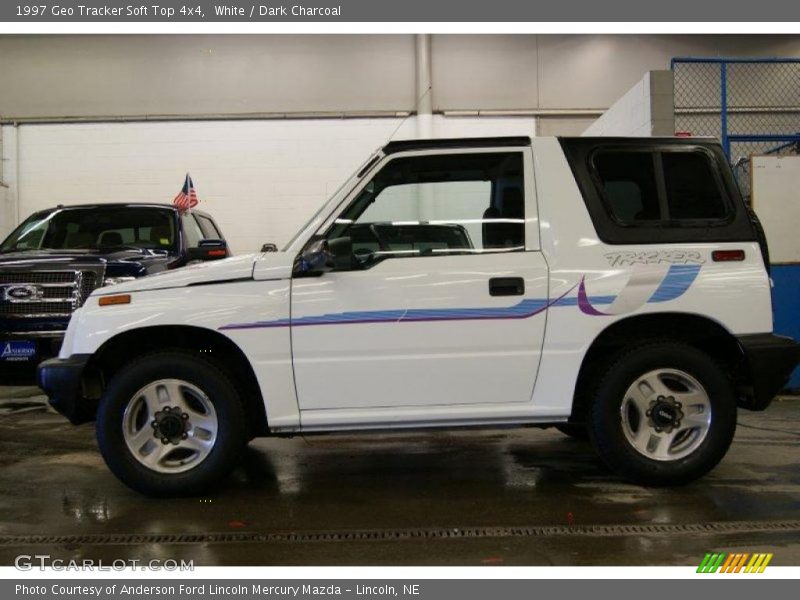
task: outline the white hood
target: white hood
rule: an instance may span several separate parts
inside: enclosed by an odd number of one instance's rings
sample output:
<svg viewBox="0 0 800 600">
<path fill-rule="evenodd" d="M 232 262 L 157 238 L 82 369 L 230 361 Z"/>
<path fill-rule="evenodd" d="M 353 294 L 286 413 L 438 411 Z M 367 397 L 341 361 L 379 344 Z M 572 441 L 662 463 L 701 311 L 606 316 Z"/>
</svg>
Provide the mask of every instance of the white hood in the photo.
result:
<svg viewBox="0 0 800 600">
<path fill-rule="evenodd" d="M 273 253 L 250 254 L 214 261 L 196 263 L 188 266 L 143 277 L 133 281 L 100 288 L 92 295 L 104 295 L 120 293 L 181 287 L 191 285 L 247 279 L 253 279 L 255 270 L 257 279 L 282 279 L 291 277 L 292 257 L 281 252 Z"/>
</svg>

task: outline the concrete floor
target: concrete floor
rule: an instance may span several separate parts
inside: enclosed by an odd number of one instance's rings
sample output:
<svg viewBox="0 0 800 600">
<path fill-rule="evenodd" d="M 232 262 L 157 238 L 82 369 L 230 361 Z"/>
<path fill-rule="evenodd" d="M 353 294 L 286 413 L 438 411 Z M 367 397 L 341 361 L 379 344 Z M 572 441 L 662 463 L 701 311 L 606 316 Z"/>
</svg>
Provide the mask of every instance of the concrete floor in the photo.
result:
<svg viewBox="0 0 800 600">
<path fill-rule="evenodd" d="M 48 409 L 31 388 L 0 388 L 0 564 L 11 564 L 18 554 L 48 554 L 60 558 L 194 559 L 196 565 L 349 564 L 466 565 L 607 565 L 698 564 L 706 551 L 774 552 L 774 565 L 800 565 L 800 400 L 783 398 L 762 414 L 742 412 L 736 439 L 725 461 L 705 479 L 678 489 L 647 489 L 622 483 L 600 465 L 587 444 L 568 439 L 554 430 L 523 429 L 414 433 L 257 440 L 251 444 L 244 463 L 220 492 L 209 498 L 150 500 L 127 489 L 109 473 L 96 449 L 93 423 L 75 428 Z"/>
</svg>

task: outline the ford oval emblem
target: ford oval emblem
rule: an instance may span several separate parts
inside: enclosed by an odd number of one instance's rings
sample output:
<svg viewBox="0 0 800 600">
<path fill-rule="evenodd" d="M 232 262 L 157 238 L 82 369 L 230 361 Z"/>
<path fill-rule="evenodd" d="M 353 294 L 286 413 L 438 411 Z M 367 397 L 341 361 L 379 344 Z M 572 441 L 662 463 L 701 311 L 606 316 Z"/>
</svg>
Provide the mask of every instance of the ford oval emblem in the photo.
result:
<svg viewBox="0 0 800 600">
<path fill-rule="evenodd" d="M 29 285 L 18 285 L 6 287 L 4 295 L 5 299 L 11 302 L 27 302 L 39 300 L 43 295 L 43 291 L 39 286 Z"/>
</svg>

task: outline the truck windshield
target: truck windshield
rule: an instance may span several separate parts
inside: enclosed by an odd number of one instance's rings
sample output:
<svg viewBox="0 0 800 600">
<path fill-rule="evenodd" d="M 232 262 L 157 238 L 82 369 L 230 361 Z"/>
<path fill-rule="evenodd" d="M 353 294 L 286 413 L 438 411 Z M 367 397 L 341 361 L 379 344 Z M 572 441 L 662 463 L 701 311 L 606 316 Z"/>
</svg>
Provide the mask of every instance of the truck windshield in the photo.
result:
<svg viewBox="0 0 800 600">
<path fill-rule="evenodd" d="M 108 207 L 74 208 L 35 213 L 14 230 L 0 247 L 0 252 L 25 251 L 45 249 L 72 250 L 88 250 L 130 248 L 160 250 L 173 250 L 176 245 L 175 221 L 173 210 L 149 207 L 109 206 Z"/>
</svg>

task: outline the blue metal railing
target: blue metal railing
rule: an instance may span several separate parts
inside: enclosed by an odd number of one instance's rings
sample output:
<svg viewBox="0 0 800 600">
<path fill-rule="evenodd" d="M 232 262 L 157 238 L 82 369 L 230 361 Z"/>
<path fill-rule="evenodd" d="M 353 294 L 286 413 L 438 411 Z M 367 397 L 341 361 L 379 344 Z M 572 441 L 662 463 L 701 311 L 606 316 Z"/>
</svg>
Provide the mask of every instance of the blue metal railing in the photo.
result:
<svg viewBox="0 0 800 600">
<path fill-rule="evenodd" d="M 729 66 L 739 64 L 800 65 L 800 57 L 776 57 L 754 58 L 714 57 L 675 57 L 671 60 L 670 67 L 673 72 L 679 64 L 706 64 L 719 65 L 719 86 L 720 140 L 726 155 L 731 160 L 731 143 L 765 143 L 774 142 L 788 147 L 800 143 L 800 134 L 794 133 L 762 131 L 741 131 L 731 132 L 729 125 Z M 797 86 L 796 81 L 787 81 L 787 87 Z M 800 115 L 800 107 L 796 108 Z"/>
</svg>

